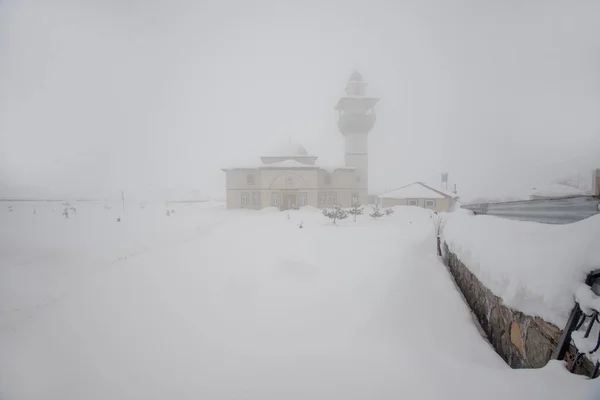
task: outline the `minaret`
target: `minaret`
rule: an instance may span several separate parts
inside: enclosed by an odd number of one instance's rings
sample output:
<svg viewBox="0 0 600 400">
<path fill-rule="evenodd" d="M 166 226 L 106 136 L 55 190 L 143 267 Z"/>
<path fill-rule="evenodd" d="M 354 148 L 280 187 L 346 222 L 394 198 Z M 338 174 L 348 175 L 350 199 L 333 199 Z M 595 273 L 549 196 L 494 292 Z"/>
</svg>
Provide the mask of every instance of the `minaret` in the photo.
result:
<svg viewBox="0 0 600 400">
<path fill-rule="evenodd" d="M 374 111 L 374 107 L 380 98 L 369 97 L 365 96 L 365 88 L 367 84 L 360 73 L 356 71 L 350 76 L 345 90 L 347 94 L 340 98 L 336 106 L 339 114 L 338 119 L 338 127 L 340 131 L 344 136 L 345 142 L 345 165 L 356 167 L 356 186 L 359 197 L 359 201 L 363 204 L 367 204 L 368 188 L 368 134 L 372 128 L 376 119 Z"/>
</svg>

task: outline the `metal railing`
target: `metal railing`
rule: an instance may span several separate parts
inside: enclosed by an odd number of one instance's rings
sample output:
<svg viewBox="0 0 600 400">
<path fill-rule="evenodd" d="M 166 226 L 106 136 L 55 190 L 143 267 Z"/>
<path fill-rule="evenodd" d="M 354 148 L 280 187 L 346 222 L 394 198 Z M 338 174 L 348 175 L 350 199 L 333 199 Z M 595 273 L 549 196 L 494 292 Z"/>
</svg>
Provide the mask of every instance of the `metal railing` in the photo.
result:
<svg viewBox="0 0 600 400">
<path fill-rule="evenodd" d="M 558 342 L 554 358 L 558 360 L 566 360 L 569 371 L 587 375 L 593 379 L 597 377 L 600 369 L 600 361 L 593 362 L 592 359 L 598 359 L 594 356 L 600 349 L 600 337 L 598 328 L 594 329 L 594 324 L 600 324 L 600 314 L 598 310 L 588 310 L 589 315 L 585 313 L 576 301 L 575 305 L 569 317 L 565 327 Z M 595 285 L 597 280 L 600 279 L 600 269 L 589 273 L 585 282 L 592 289 Z M 572 335 L 577 333 L 581 333 L 582 341 L 587 341 L 592 344 L 586 348 L 585 342 L 581 349 L 577 347 Z M 591 336 L 592 330 L 596 331 L 594 337 Z"/>
<path fill-rule="evenodd" d="M 570 197 L 503 202 L 501 203 L 492 203 L 470 204 L 461 206 L 461 208 L 469 210 L 476 214 L 487 215 L 517 220 L 537 222 L 551 224 L 566 224 L 579 221 L 600 213 L 600 198 L 593 196 L 574 196 Z"/>
</svg>

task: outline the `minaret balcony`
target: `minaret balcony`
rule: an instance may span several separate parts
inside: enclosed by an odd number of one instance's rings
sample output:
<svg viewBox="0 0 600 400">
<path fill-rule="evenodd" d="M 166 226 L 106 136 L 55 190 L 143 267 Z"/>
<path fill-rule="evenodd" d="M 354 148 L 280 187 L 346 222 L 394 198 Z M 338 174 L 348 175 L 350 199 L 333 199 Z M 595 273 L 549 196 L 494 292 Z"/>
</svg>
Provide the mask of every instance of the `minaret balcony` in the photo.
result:
<svg viewBox="0 0 600 400">
<path fill-rule="evenodd" d="M 376 118 L 375 114 L 353 114 L 347 113 L 339 116 L 338 125 L 339 129 L 342 134 L 367 134 L 371 130 L 374 125 Z"/>
</svg>

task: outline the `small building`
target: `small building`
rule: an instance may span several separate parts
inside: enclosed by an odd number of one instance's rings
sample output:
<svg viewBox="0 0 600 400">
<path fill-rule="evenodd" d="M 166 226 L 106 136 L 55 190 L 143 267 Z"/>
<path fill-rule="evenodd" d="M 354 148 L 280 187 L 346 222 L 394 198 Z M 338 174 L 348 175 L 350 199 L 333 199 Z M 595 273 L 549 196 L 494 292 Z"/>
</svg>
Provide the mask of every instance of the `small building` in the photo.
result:
<svg viewBox="0 0 600 400">
<path fill-rule="evenodd" d="M 448 193 L 421 182 L 415 182 L 413 183 L 385 193 L 379 196 L 380 204 L 383 207 L 390 207 L 398 205 L 409 206 L 416 206 L 429 209 L 440 212 L 446 212 L 451 211 L 457 199 L 456 194 Z"/>
</svg>

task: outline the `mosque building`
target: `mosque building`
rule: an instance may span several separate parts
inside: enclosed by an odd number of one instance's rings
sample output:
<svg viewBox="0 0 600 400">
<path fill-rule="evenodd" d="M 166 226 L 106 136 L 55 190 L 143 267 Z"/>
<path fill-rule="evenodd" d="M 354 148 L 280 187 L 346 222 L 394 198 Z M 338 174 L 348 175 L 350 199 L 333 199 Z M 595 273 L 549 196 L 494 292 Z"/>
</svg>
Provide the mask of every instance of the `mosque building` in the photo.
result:
<svg viewBox="0 0 600 400">
<path fill-rule="evenodd" d="M 338 101 L 336 107 L 338 114 L 338 128 L 344 139 L 345 162 L 343 166 L 326 167 L 318 162 L 318 157 L 311 154 L 299 143 L 288 141 L 277 146 L 261 157 L 262 164 L 222 169 L 226 174 L 226 195 L 227 209 L 239 208 L 260 209 L 266 207 L 276 207 L 283 210 L 306 206 L 325 208 L 338 204 L 346 208 L 356 201 L 366 205 L 368 198 L 368 135 L 375 122 L 374 107 L 379 98 L 365 96 L 366 83 L 361 74 L 355 71 L 350 77 L 346 86 L 345 93 Z"/>
</svg>

